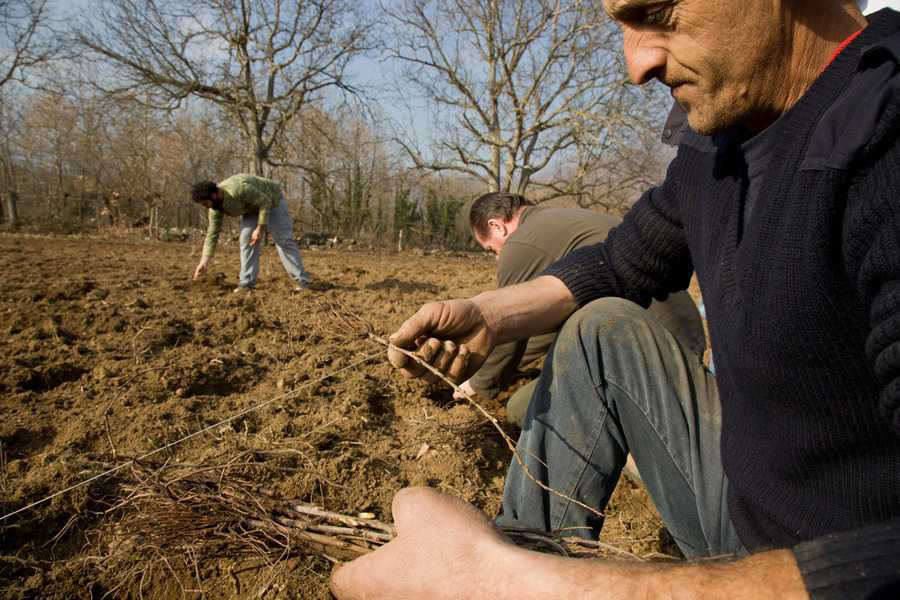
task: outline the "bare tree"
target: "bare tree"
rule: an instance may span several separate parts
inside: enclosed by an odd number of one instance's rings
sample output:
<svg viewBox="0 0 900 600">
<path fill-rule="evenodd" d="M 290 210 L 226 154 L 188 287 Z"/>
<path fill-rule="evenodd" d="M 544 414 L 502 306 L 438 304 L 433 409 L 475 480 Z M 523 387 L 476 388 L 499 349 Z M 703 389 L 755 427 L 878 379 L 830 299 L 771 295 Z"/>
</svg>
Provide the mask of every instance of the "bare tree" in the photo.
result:
<svg viewBox="0 0 900 600">
<path fill-rule="evenodd" d="M 46 0 L 0 0 L 0 75 L 0 90 L 12 81 L 22 81 L 30 69 L 50 61 L 56 50 L 56 45 L 48 34 L 49 26 Z M 12 107 L 8 104 L 9 96 L 4 96 L 1 101 L 2 105 L 3 135 L 4 139 L 0 153 L 0 191 L 7 224 L 14 229 L 18 224 L 18 201 L 19 193 L 12 149 L 12 130 L 16 122 L 8 120 Z"/>
<path fill-rule="evenodd" d="M 634 199 L 642 192 L 662 180 L 668 163 L 674 155 L 674 150 L 664 145 L 660 139 L 661 117 L 667 113 L 671 100 L 660 85 L 636 89 L 638 102 L 628 98 L 632 105 L 602 114 L 587 115 L 585 124 L 573 129 L 574 150 L 558 163 L 554 175 L 545 182 L 536 182 L 544 199 L 563 197 L 571 200 L 580 207 L 600 209 L 604 212 L 624 214 Z"/>
<path fill-rule="evenodd" d="M 47 35 L 48 27 L 47 4 L 46 0 L 0 0 L 0 29 L 3 47 L 0 53 L 0 87 L 11 81 L 20 80 L 28 69 L 46 62 L 53 54 L 54 46 Z"/>
<path fill-rule="evenodd" d="M 399 140 L 417 167 L 433 171 L 449 170 L 474 176 L 490 189 L 523 193 L 538 175 L 575 147 L 578 140 L 598 139 L 603 128 L 615 125 L 617 115 L 631 106 L 626 98 L 635 92 L 626 82 L 619 54 L 620 36 L 603 12 L 601 3 L 591 0 L 405 0 L 397 10 L 383 7 L 394 27 L 394 44 L 387 48 L 387 55 L 405 64 L 403 78 L 428 100 L 444 123 L 435 128 L 434 149 L 427 153 L 406 136 Z M 603 120 L 589 117 L 603 113 Z"/>
<path fill-rule="evenodd" d="M 105 0 L 77 35 L 77 39 L 96 58 L 112 66 L 115 82 L 103 85 L 106 92 L 144 99 L 155 107 L 175 108 L 191 97 L 216 103 L 239 129 L 246 145 L 252 173 L 267 174 L 271 152 L 286 128 L 308 103 L 319 100 L 328 89 L 351 90 L 346 73 L 349 62 L 365 49 L 370 29 L 351 0 L 158 0 Z"/>
<path fill-rule="evenodd" d="M 0 208 L 6 223 L 9 227 L 14 228 L 18 226 L 19 217 L 18 212 L 19 186 L 19 177 L 14 158 L 17 150 L 14 143 L 18 140 L 21 120 L 21 116 L 17 114 L 15 107 L 10 105 L 7 93 L 0 88 L 0 182 L 2 182 L 2 202 Z"/>
</svg>

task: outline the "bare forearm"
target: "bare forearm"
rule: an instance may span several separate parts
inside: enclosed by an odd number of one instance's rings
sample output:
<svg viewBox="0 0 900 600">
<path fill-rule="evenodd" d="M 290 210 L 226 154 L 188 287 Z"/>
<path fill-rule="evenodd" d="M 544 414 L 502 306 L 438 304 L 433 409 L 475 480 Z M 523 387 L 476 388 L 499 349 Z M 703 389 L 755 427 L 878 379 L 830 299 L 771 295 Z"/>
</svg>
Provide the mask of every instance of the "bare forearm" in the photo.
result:
<svg viewBox="0 0 900 600">
<path fill-rule="evenodd" d="M 543 276 L 528 282 L 479 294 L 472 299 L 480 308 L 486 320 L 497 336 L 497 343 L 504 343 L 555 330 L 576 310 L 577 306 L 574 298 L 568 288 L 557 277 Z"/>
<path fill-rule="evenodd" d="M 524 600 L 531 598 L 563 597 L 576 599 L 631 600 L 655 599 L 678 600 L 753 600 L 767 598 L 777 598 L 785 600 L 809 600 L 792 552 L 784 550 L 767 552 L 736 560 L 712 560 L 678 564 L 655 563 L 628 563 L 599 560 L 574 560 L 516 550 L 516 577 L 510 578 L 509 597 Z"/>
<path fill-rule="evenodd" d="M 808 595 L 792 552 L 784 549 L 756 554 L 740 560 L 715 560 L 696 562 L 662 569 L 655 578 L 654 584 L 659 591 L 670 590 L 669 597 L 675 600 L 686 600 L 700 598 L 715 600 L 752 600 L 764 598 L 778 598 L 782 600 L 808 600 Z"/>
</svg>

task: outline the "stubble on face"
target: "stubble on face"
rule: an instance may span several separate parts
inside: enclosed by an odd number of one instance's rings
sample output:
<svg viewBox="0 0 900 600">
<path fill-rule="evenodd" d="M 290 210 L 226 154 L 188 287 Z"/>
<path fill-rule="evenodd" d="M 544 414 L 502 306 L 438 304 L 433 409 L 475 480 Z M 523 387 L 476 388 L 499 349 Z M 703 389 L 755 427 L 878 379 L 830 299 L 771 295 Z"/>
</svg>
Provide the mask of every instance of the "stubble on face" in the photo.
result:
<svg viewBox="0 0 900 600">
<path fill-rule="evenodd" d="M 748 125 L 753 122 L 770 120 L 770 106 L 777 104 L 778 82 L 782 76 L 784 61 L 779 16 L 767 0 L 693 0 L 684 2 L 680 23 L 682 30 L 673 37 L 672 56 L 677 63 L 681 58 L 696 82 L 673 90 L 673 95 L 686 109 L 691 128 L 702 135 L 710 135 L 740 124 Z"/>
<path fill-rule="evenodd" d="M 693 130 L 704 136 L 722 131 L 738 123 L 753 121 L 754 112 L 766 106 L 777 92 L 774 84 L 779 78 L 782 35 L 780 17 L 769 0 L 604 0 L 604 6 L 612 17 L 639 39 L 643 37 L 642 31 L 651 31 L 647 35 L 665 54 L 665 63 L 654 71 L 653 76 L 669 87 L 675 100 L 686 110 L 688 122 Z M 648 26 L 643 20 L 662 7 L 669 19 L 660 25 Z"/>
</svg>

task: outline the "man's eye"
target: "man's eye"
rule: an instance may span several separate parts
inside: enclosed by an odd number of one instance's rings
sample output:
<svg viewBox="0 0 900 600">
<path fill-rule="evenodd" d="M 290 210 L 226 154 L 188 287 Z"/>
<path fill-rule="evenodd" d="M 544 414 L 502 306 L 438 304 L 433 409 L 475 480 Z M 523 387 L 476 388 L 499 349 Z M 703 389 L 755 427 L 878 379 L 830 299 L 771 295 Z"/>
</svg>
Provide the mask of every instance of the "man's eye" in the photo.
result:
<svg viewBox="0 0 900 600">
<path fill-rule="evenodd" d="M 660 26 L 664 27 L 670 25 L 673 10 L 671 6 L 664 6 L 659 8 L 647 11 L 644 15 L 642 24 L 652 26 Z"/>
</svg>

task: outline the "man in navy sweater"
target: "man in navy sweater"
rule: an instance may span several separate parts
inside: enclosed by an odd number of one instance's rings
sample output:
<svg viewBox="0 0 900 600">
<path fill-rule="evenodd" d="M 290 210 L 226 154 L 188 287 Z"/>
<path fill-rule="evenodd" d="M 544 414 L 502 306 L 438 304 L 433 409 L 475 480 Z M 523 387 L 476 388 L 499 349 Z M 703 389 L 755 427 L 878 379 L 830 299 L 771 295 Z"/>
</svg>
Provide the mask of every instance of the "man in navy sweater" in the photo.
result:
<svg viewBox="0 0 900 600">
<path fill-rule="evenodd" d="M 599 532 L 602 510 L 630 450 L 669 529 L 688 558 L 721 557 L 668 565 L 569 560 L 514 548 L 474 507 L 427 489 L 402 490 L 393 504 L 399 537 L 380 550 L 334 571 L 331 585 L 338 598 L 815 598 L 900 598 L 900 113 L 900 13 L 885 9 L 865 19 L 853 2 L 837 0 L 603 0 L 608 13 L 622 26 L 629 75 L 637 83 L 660 79 L 684 109 L 689 123 L 663 185 L 646 193 L 604 243 L 573 252 L 532 281 L 474 297 L 425 305 L 391 337 L 395 345 L 411 348 L 425 335 L 417 353 L 454 379 L 465 380 L 496 344 L 541 333 L 565 321 L 530 406 L 518 446 L 529 473 L 513 462 L 506 484 L 500 524 Z M 685 287 L 696 272 L 705 300 L 718 372 L 714 379 L 636 308 Z M 388 358 L 408 376 L 423 376 L 423 369 L 392 350 Z M 535 477 L 565 496 L 546 492 L 530 479 Z"/>
</svg>

